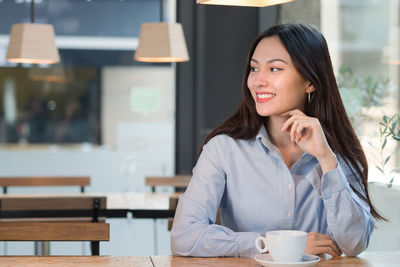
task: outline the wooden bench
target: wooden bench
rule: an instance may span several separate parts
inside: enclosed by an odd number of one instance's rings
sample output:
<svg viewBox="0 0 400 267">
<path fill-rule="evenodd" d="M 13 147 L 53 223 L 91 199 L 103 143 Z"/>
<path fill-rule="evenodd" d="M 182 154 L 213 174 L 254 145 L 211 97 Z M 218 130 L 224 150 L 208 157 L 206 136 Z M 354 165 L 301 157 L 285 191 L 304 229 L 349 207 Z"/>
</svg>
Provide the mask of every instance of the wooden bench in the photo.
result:
<svg viewBox="0 0 400 267">
<path fill-rule="evenodd" d="M 47 197 L 28 195 L 4 195 L 0 197 L 0 241 L 91 241 L 92 255 L 100 255 L 99 241 L 109 241 L 109 224 L 105 223 L 105 219 L 98 216 L 100 210 L 106 209 L 106 197 L 102 196 L 45 196 Z M 71 211 L 80 212 L 86 216 L 81 217 L 63 217 L 63 215 Z M 18 212 L 31 212 L 29 218 L 23 218 L 23 216 L 18 216 Z M 5 218 L 4 214 L 8 214 L 10 217 Z M 52 214 L 57 216 L 51 216 Z"/>
<path fill-rule="evenodd" d="M 84 187 L 90 185 L 90 177 L 86 176 L 73 176 L 69 177 L 65 176 L 61 176 L 59 177 L 0 177 L 0 186 L 3 187 L 3 193 L 6 194 L 7 192 L 7 188 L 11 186 L 15 187 L 18 186 L 80 186 L 82 194 L 84 191 Z"/>
<path fill-rule="evenodd" d="M 158 186 L 171 186 L 175 187 L 176 191 L 183 190 L 187 187 L 189 183 L 192 176 L 190 175 L 177 175 L 175 176 L 163 177 L 157 176 L 159 177 L 146 177 L 145 179 L 145 183 L 147 186 L 151 186 L 152 192 L 155 192 L 155 187 Z"/>
</svg>

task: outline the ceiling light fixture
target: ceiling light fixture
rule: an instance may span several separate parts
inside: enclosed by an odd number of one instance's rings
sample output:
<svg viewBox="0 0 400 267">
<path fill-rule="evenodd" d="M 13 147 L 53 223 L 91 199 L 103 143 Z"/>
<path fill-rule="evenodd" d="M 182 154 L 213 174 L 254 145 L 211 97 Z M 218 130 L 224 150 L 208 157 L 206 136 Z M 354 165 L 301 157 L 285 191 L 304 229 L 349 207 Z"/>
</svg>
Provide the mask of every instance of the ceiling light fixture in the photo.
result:
<svg viewBox="0 0 400 267">
<path fill-rule="evenodd" d="M 280 4 L 295 1 L 293 0 L 197 0 L 197 4 L 219 5 L 242 6 L 255 7 L 263 7 Z"/>
<path fill-rule="evenodd" d="M 163 7 L 162 0 L 160 0 L 160 23 L 143 23 L 141 28 L 138 47 L 134 56 L 135 60 L 143 62 L 181 62 L 188 61 L 189 57 L 184 36 L 182 25 L 179 23 L 163 23 Z"/>
<path fill-rule="evenodd" d="M 60 61 L 58 50 L 55 44 L 55 34 L 53 25 L 49 24 L 38 24 L 34 23 L 34 0 L 31 0 L 31 23 L 14 24 L 11 30 L 9 43 L 6 57 L 7 61 L 19 63 L 44 64 L 53 64 Z"/>
</svg>

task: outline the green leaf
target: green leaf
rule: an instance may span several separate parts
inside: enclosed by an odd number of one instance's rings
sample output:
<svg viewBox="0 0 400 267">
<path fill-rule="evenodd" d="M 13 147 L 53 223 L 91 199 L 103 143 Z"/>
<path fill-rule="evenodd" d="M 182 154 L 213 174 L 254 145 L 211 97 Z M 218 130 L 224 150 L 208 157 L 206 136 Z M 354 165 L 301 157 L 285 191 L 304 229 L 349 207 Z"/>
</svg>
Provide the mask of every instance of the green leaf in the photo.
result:
<svg viewBox="0 0 400 267">
<path fill-rule="evenodd" d="M 397 141 L 400 141 L 400 136 L 392 136 L 393 139 Z"/>
<path fill-rule="evenodd" d="M 395 121 L 391 124 L 393 125 L 391 126 L 394 131 L 397 125 L 397 121 Z"/>
<path fill-rule="evenodd" d="M 382 151 L 387 143 L 387 140 L 386 137 L 383 143 L 381 149 L 382 147 Z"/>
<path fill-rule="evenodd" d="M 390 186 L 388 187 L 391 187 L 393 183 L 394 178 L 393 176 L 389 182 L 389 184 Z"/>
<path fill-rule="evenodd" d="M 391 158 L 390 154 L 385 160 L 384 165 L 386 165 L 390 159 Z"/>
<path fill-rule="evenodd" d="M 384 123 L 388 123 L 387 122 L 388 117 L 385 115 L 384 114 L 383 119 Z"/>
<path fill-rule="evenodd" d="M 384 173 L 383 169 L 378 166 L 376 166 L 381 173 L 384 174 Z"/>
</svg>

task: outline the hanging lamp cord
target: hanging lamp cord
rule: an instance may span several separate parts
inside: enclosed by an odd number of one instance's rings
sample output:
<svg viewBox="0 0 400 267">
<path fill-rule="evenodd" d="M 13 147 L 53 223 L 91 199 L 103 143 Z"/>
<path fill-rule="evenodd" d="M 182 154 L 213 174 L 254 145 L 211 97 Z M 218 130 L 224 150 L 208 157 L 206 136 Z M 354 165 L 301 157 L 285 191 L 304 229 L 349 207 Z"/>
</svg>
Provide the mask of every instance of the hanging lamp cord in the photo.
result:
<svg viewBox="0 0 400 267">
<path fill-rule="evenodd" d="M 31 0 L 31 23 L 34 23 L 34 0 Z"/>
<path fill-rule="evenodd" d="M 160 0 L 160 22 L 163 22 L 163 0 Z"/>
</svg>

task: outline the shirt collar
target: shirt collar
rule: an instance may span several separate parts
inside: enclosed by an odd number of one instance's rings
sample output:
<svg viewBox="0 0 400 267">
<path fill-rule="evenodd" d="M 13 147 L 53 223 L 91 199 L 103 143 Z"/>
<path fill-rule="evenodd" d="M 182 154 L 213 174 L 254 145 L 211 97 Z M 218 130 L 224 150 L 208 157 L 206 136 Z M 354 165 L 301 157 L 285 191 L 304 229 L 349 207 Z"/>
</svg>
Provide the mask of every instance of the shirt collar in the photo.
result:
<svg viewBox="0 0 400 267">
<path fill-rule="evenodd" d="M 260 128 L 256 137 L 256 139 L 261 141 L 261 142 L 267 150 L 267 152 L 274 150 L 275 147 L 271 142 L 269 138 L 268 134 L 264 125 L 263 123 Z"/>
</svg>

